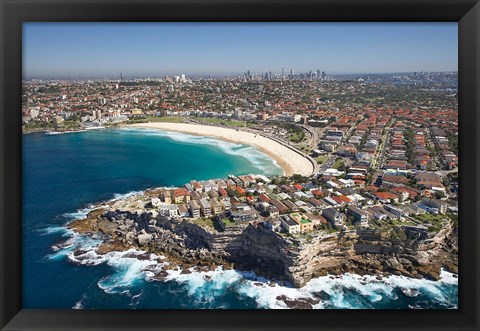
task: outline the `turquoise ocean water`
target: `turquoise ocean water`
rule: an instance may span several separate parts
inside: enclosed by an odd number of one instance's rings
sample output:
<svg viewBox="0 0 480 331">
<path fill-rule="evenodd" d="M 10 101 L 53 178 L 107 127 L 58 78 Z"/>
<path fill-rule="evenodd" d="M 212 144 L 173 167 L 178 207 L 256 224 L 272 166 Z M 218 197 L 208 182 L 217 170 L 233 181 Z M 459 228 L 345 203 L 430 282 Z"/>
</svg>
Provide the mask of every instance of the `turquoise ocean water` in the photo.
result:
<svg viewBox="0 0 480 331">
<path fill-rule="evenodd" d="M 123 256 L 125 253 L 112 253 L 105 256 L 93 256 L 77 262 L 72 256 L 74 249 L 92 247 L 99 243 L 93 238 L 75 235 L 63 227 L 68 221 L 85 215 L 93 203 L 144 190 L 151 187 L 181 185 L 192 179 L 224 178 L 231 174 L 261 173 L 269 175 L 282 174 L 281 170 L 270 157 L 249 146 L 224 142 L 216 139 L 154 130 L 132 129 L 108 129 L 96 131 L 51 135 L 39 133 L 23 135 L 23 308 L 65 308 L 104 309 L 127 308 L 141 309 L 182 308 L 235 308 L 240 309 L 263 308 L 283 308 L 283 304 L 275 299 L 279 295 L 284 294 L 292 298 L 313 297 L 321 293 L 322 300 L 315 308 L 457 308 L 458 281 L 452 274 L 443 273 L 444 278 L 438 282 L 411 279 L 395 276 L 378 280 L 349 275 L 334 279 L 323 277 L 310 281 L 302 290 L 283 286 L 268 286 L 265 279 L 257 278 L 252 272 L 226 271 L 210 271 L 207 278 L 203 273 L 183 274 L 172 272 L 166 281 L 152 281 L 148 272 L 141 271 L 152 262 Z M 61 242 L 61 249 L 54 248 Z"/>
</svg>

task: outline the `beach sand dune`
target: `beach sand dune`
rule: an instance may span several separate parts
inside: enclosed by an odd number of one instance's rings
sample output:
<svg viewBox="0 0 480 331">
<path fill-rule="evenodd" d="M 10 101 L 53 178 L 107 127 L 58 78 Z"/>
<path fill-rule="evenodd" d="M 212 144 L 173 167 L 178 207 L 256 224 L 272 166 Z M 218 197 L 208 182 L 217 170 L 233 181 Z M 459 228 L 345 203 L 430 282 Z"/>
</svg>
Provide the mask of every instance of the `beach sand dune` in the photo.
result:
<svg viewBox="0 0 480 331">
<path fill-rule="evenodd" d="M 166 131 L 170 131 L 181 132 L 195 135 L 208 136 L 217 138 L 226 141 L 234 142 L 253 146 L 259 150 L 275 159 L 286 175 L 300 174 L 306 176 L 310 176 L 314 171 L 313 165 L 307 158 L 293 150 L 273 140 L 254 133 L 214 126 L 180 123 L 166 123 L 142 123 L 128 125 L 132 127 L 154 129 L 160 129 Z"/>
</svg>

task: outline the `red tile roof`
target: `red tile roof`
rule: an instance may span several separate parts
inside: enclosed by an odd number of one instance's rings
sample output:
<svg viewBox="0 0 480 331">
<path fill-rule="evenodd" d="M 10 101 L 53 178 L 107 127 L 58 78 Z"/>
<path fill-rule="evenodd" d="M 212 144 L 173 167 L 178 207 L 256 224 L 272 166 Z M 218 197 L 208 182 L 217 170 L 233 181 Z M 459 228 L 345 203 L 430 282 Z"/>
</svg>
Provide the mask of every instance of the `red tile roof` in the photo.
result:
<svg viewBox="0 0 480 331">
<path fill-rule="evenodd" d="M 189 195 L 189 193 L 186 188 L 178 188 L 173 190 L 173 195 L 174 197 L 185 196 Z"/>
<path fill-rule="evenodd" d="M 398 199 L 399 197 L 399 196 L 390 192 L 375 192 L 374 194 L 381 199 Z"/>
</svg>

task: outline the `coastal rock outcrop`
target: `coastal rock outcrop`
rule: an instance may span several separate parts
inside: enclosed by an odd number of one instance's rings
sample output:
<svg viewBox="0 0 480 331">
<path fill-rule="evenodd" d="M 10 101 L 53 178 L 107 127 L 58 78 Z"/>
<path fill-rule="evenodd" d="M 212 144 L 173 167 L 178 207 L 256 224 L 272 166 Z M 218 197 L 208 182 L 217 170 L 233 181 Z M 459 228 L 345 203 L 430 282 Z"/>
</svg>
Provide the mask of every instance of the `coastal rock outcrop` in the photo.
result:
<svg viewBox="0 0 480 331">
<path fill-rule="evenodd" d="M 281 281 L 285 280 L 297 287 L 302 287 L 312 278 L 329 274 L 338 275 L 349 273 L 376 275 L 380 276 L 392 274 L 439 280 L 441 267 L 455 273 L 458 272 L 457 254 L 458 250 L 457 226 L 452 222 L 446 224 L 436 235 L 432 235 L 425 229 L 420 227 L 402 226 L 386 229 L 360 229 L 341 232 L 309 234 L 294 236 L 272 232 L 260 225 L 243 224 L 227 226 L 220 231 L 193 223 L 187 220 L 177 220 L 143 211 L 123 211 L 112 208 L 100 208 L 89 213 L 85 219 L 72 222 L 69 227 L 77 232 L 85 234 L 100 234 L 105 240 L 97 249 L 97 253 L 104 254 L 111 251 L 125 250 L 134 247 L 164 256 L 171 262 L 169 268 L 179 267 L 185 271 L 189 268 L 195 267 L 199 270 L 208 270 L 221 266 L 254 272 L 258 275 Z M 285 301 L 287 305 L 295 305 L 312 306 L 313 302 L 294 303 Z"/>
</svg>

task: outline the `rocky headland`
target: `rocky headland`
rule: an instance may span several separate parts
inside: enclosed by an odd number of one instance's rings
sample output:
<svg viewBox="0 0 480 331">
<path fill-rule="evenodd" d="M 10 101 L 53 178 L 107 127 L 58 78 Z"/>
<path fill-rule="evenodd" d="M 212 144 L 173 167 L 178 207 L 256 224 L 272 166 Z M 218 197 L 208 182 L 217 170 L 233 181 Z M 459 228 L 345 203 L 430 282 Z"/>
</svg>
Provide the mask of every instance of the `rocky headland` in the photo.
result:
<svg viewBox="0 0 480 331">
<path fill-rule="evenodd" d="M 273 232 L 259 224 L 244 224 L 225 226 L 217 226 L 215 221 L 209 226 L 194 223 L 188 219 L 172 219 L 157 214 L 140 195 L 98 204 L 85 218 L 71 222 L 68 227 L 78 233 L 102 237 L 102 243 L 94 249 L 98 255 L 114 251 L 125 251 L 133 248 L 165 257 L 169 263 L 164 269 L 180 268 L 184 273 L 189 273 L 193 269 L 199 271 L 213 270 L 219 266 L 252 272 L 276 281 L 288 281 L 296 287 L 303 287 L 310 279 L 320 276 L 350 273 L 362 275 L 377 275 L 377 279 L 390 275 L 402 275 L 416 278 L 439 279 L 441 267 L 453 273 L 458 273 L 458 249 L 457 226 L 454 222 L 448 223 L 435 235 L 420 227 L 402 226 L 391 228 L 360 228 L 348 231 L 329 233 L 317 231 L 308 234 L 291 236 Z M 161 279 L 167 275 L 166 270 L 161 270 L 154 278 Z M 154 195 L 156 191 L 146 191 L 145 196 Z M 79 255 L 86 253 L 80 249 L 73 253 Z"/>
</svg>

